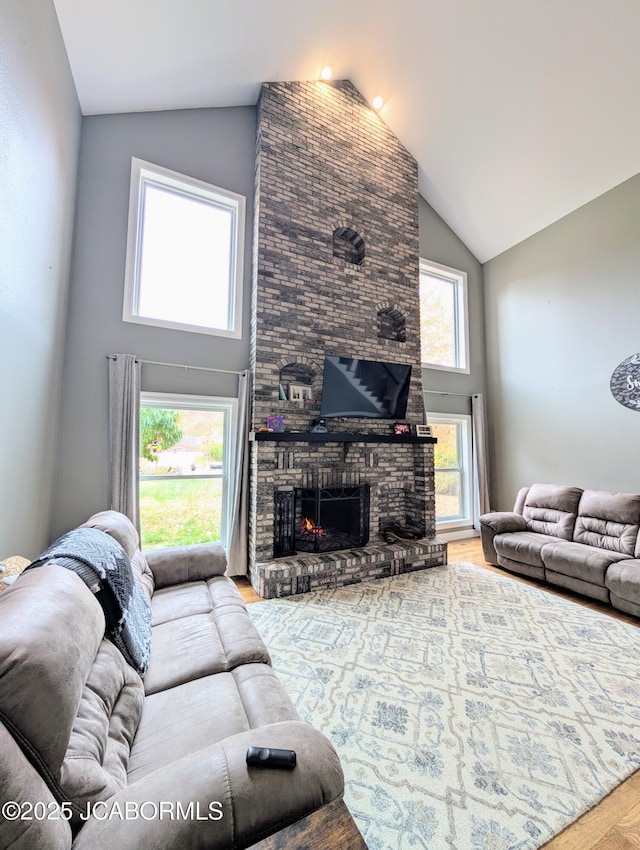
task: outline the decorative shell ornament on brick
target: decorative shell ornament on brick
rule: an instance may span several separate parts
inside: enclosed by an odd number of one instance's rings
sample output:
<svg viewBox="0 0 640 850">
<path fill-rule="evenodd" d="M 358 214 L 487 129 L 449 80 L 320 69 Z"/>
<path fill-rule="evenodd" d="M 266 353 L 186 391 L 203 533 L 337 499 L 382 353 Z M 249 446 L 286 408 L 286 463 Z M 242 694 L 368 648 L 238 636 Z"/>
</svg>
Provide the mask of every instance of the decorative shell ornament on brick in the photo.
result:
<svg viewBox="0 0 640 850">
<path fill-rule="evenodd" d="M 640 352 L 623 360 L 613 371 L 610 381 L 610 389 L 614 399 L 624 406 L 630 409 L 640 411 Z"/>
</svg>

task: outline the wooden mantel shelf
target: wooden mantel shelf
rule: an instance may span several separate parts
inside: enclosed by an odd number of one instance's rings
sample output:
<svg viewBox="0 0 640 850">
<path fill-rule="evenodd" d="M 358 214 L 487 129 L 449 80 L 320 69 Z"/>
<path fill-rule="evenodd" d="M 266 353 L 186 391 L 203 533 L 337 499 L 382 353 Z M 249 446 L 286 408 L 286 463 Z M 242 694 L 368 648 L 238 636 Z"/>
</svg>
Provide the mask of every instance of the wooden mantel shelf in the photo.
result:
<svg viewBox="0 0 640 850">
<path fill-rule="evenodd" d="M 419 437 L 413 434 L 403 435 L 367 433 L 337 432 L 283 432 L 255 431 L 250 433 L 249 440 L 254 441 L 299 442 L 316 443 L 337 442 L 342 443 L 357 442 L 362 443 L 427 444 L 437 444 L 437 439 L 433 437 Z"/>
</svg>

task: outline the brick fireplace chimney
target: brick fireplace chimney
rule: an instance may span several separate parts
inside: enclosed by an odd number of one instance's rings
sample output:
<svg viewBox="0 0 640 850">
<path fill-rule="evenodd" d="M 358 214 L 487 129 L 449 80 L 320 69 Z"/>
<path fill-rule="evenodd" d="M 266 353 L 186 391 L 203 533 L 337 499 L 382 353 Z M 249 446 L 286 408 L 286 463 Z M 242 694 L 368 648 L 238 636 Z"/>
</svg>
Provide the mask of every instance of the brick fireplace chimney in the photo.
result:
<svg viewBox="0 0 640 850">
<path fill-rule="evenodd" d="M 414 425 L 425 421 L 420 364 L 418 196 L 416 162 L 349 81 L 321 82 L 264 83 L 259 100 L 256 163 L 251 360 L 253 372 L 253 427 L 257 432 L 271 415 L 283 416 L 286 431 L 302 432 L 298 442 L 257 441 L 252 444 L 250 519 L 250 578 L 258 593 L 274 596 L 432 565 L 446 561 L 446 546 L 434 538 L 433 444 L 309 443 L 303 439 L 312 419 L 319 415 L 324 357 L 330 355 L 413 365 L 405 422 Z M 349 556 L 361 562 L 359 570 L 350 569 L 339 551 L 314 563 L 312 557 L 273 559 L 276 495 L 302 486 L 309 474 L 340 486 L 356 475 L 370 487 L 370 543 Z M 423 542 L 390 551 L 381 533 L 392 522 L 411 523 L 424 534 Z M 390 433 L 389 421 L 349 419 L 349 431 L 381 435 Z M 330 428 L 346 430 L 332 422 Z"/>
</svg>

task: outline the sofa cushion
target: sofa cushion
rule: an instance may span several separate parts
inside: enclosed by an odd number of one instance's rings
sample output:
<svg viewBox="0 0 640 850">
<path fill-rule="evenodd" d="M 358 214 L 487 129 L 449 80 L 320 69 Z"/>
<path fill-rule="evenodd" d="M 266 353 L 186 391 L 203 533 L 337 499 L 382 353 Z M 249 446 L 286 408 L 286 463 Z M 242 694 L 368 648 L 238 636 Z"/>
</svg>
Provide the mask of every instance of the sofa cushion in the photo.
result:
<svg viewBox="0 0 640 850">
<path fill-rule="evenodd" d="M 151 602 L 155 587 L 154 577 L 148 565 L 145 557 L 139 549 L 134 554 L 130 561 L 132 568 L 134 579 L 143 592 L 149 602 Z"/>
<path fill-rule="evenodd" d="M 246 613 L 246 607 L 234 582 L 227 577 L 217 576 L 206 582 L 213 605 L 213 611 L 218 631 L 224 647 L 227 658 L 228 669 L 233 669 L 242 664 L 257 662 L 272 664 L 269 652 L 255 626 Z"/>
<path fill-rule="evenodd" d="M 606 603 L 610 603 L 610 594 L 607 588 L 603 585 L 596 584 L 567 574 L 555 572 L 551 570 L 545 570 L 544 575 L 547 582 L 554 585 L 571 591 L 575 593 L 595 599 Z"/>
<path fill-rule="evenodd" d="M 619 553 L 579 543 L 562 541 L 549 543 L 541 549 L 545 569 L 604 587 L 605 583 L 605 574 L 610 565 L 628 557 Z"/>
<path fill-rule="evenodd" d="M 607 571 L 605 578 L 605 584 L 612 594 L 633 604 L 640 607 L 640 559 L 634 558 L 623 560 L 611 565 Z"/>
<path fill-rule="evenodd" d="M 559 485 L 535 483 L 531 486 L 525 496 L 522 512 L 530 531 L 571 541 L 578 509 L 578 504 L 583 491 L 579 488 Z"/>
<path fill-rule="evenodd" d="M 521 487 L 516 496 L 513 511 L 518 514 L 522 515 L 526 501 L 526 498 L 530 489 L 530 486 Z"/>
<path fill-rule="evenodd" d="M 246 623 L 246 607 L 234 582 L 229 578 L 222 576 L 215 576 L 207 581 L 194 581 L 159 589 L 154 595 L 152 602 L 153 626 L 193 614 L 213 612 L 228 613 L 232 610 L 241 612 Z M 233 641 L 237 640 L 236 634 Z"/>
<path fill-rule="evenodd" d="M 640 495 L 630 494 L 611 494 L 606 492 L 591 490 L 585 490 L 580 501 L 573 538 L 576 542 L 630 556 L 634 556 L 640 522 Z"/>
<path fill-rule="evenodd" d="M 7 728 L 0 722 L 0 808 L 10 801 L 19 807 L 18 811 L 24 815 L 16 819 L 0 818 L 0 847 L 18 850 L 63 850 L 71 847 L 72 837 L 69 822 L 61 817 L 56 817 L 56 801 L 51 790 L 37 773 Z M 44 812 L 49 813 L 52 817 L 34 817 L 32 813 L 38 812 L 37 806 L 44 807 Z"/>
<path fill-rule="evenodd" d="M 85 522 L 81 527 L 95 528 L 113 537 L 122 547 L 130 560 L 135 581 L 141 588 L 150 601 L 154 591 L 154 577 L 145 557 L 139 549 L 140 540 L 137 530 L 128 517 L 118 511 L 107 510 L 96 513 Z"/>
<path fill-rule="evenodd" d="M 29 742 L 31 761 L 42 771 L 57 778 L 63 761 L 86 681 L 104 635 L 105 619 L 100 605 L 79 576 L 61 566 L 51 564 L 24 572 L 0 597 L 0 712 L 5 723 L 14 735 Z"/>
<path fill-rule="evenodd" d="M 145 556 L 154 576 L 156 587 L 164 587 L 192 581 L 206 580 L 213 576 L 221 576 L 225 573 L 227 566 L 226 552 L 220 544 L 206 543 L 160 549 L 145 550 Z"/>
<path fill-rule="evenodd" d="M 85 808 L 86 803 L 106 799 L 126 786 L 130 748 L 141 716 L 144 699 L 144 689 L 140 677 L 125 660 L 117 648 L 105 638 L 101 644 L 90 671 L 82 696 L 61 770 L 59 783 L 64 793 L 64 798 Z"/>
<path fill-rule="evenodd" d="M 96 528 L 113 537 L 124 549 L 129 559 L 133 557 L 140 544 L 139 535 L 135 527 L 126 515 L 113 510 L 104 510 L 93 515 L 84 523 L 80 527 Z"/>
<path fill-rule="evenodd" d="M 149 694 L 204 676 L 233 669 L 241 664 L 256 662 L 270 664 L 270 656 L 252 621 L 247 617 L 245 605 L 233 581 L 226 576 L 215 576 L 207 582 L 191 582 L 174 587 L 161 589 L 155 593 L 152 602 L 155 624 L 152 630 L 151 662 L 145 677 L 145 692 Z"/>
<path fill-rule="evenodd" d="M 163 766 L 237 733 L 278 721 L 299 720 L 298 714 L 272 669 L 264 664 L 248 664 L 235 671 L 205 677 L 147 696 L 138 730 L 133 745 L 129 764 L 128 781 L 132 783 Z"/>
<path fill-rule="evenodd" d="M 145 691 L 147 695 L 196 679 L 225 671 L 227 667 L 227 659 L 212 616 L 209 612 L 180 618 L 152 627 L 152 638 L 151 661 L 145 676 Z"/>
<path fill-rule="evenodd" d="M 541 552 L 544 546 L 557 540 L 555 537 L 530 531 L 523 531 L 498 535 L 494 539 L 494 544 L 497 554 L 511 561 L 519 562 L 540 568 L 544 567 Z"/>
<path fill-rule="evenodd" d="M 152 624 L 155 626 L 178 619 L 196 614 L 209 614 L 212 610 L 212 602 L 205 582 L 190 582 L 160 589 L 155 592 L 151 601 L 152 611 Z"/>
</svg>

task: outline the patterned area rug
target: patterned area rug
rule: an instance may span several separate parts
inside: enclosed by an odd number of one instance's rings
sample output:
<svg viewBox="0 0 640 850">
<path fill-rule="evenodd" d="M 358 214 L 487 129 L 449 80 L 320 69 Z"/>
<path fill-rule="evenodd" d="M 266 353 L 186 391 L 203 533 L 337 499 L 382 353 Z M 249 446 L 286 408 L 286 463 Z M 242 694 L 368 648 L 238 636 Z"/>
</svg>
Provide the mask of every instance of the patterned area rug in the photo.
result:
<svg viewBox="0 0 640 850">
<path fill-rule="evenodd" d="M 371 850 L 522 850 L 539 847 L 590 808 L 640 766 L 640 631 L 634 626 L 470 564 L 460 563 L 400 576 L 248 606 L 251 617 L 271 650 L 274 666 L 302 716 L 330 737 L 341 758 L 346 778 L 346 802 Z"/>
</svg>

